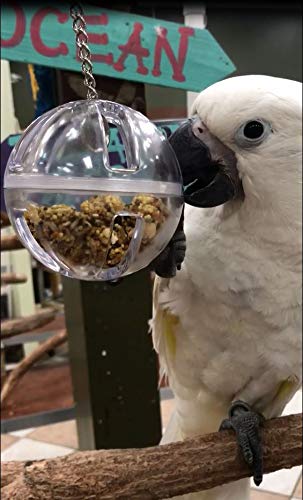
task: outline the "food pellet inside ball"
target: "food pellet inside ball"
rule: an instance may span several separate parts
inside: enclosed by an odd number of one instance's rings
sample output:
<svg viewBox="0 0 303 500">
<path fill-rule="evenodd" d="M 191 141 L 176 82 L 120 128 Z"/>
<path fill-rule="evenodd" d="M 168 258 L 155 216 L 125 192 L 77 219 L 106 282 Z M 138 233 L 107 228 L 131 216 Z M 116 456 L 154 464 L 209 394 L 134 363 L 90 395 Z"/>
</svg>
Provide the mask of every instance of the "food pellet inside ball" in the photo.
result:
<svg viewBox="0 0 303 500">
<path fill-rule="evenodd" d="M 103 196 L 93 196 L 82 202 L 79 210 L 64 204 L 48 206 L 30 205 L 25 213 L 25 218 L 32 233 L 42 246 L 47 242 L 56 253 L 67 262 L 76 265 L 91 265 L 109 267 L 116 266 L 121 261 L 129 246 L 135 225 L 135 218 L 116 215 L 122 211 L 126 211 L 143 216 L 145 224 L 140 251 L 152 241 L 168 215 L 168 210 L 163 200 L 151 195 L 135 195 L 129 204 L 125 204 L 119 196 L 105 195 Z"/>
</svg>

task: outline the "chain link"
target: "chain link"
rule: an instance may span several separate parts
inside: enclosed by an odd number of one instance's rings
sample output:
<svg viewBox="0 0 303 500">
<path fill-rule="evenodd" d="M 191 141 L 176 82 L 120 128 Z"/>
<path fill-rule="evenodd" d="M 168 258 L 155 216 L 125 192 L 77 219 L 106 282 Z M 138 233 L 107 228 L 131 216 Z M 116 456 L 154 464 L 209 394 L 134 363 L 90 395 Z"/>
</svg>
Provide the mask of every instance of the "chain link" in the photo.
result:
<svg viewBox="0 0 303 500">
<path fill-rule="evenodd" d="M 81 5 L 75 4 L 70 7 L 70 15 L 73 20 L 73 30 L 76 35 L 76 43 L 78 54 L 82 64 L 81 65 L 82 71 L 84 78 L 84 84 L 87 88 L 87 99 L 98 99 L 98 93 L 96 89 L 96 82 L 94 77 L 92 73 L 93 67 L 91 60 L 91 53 L 88 44 L 88 36 L 86 32 L 86 24 L 83 11 Z"/>
</svg>

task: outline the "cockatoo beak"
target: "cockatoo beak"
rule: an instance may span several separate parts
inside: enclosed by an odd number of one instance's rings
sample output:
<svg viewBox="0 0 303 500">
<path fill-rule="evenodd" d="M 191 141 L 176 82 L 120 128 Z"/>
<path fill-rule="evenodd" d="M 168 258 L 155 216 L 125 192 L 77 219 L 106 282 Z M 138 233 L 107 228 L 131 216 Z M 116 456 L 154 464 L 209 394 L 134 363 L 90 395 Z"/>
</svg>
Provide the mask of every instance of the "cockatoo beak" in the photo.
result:
<svg viewBox="0 0 303 500">
<path fill-rule="evenodd" d="M 233 151 L 226 146 L 215 136 L 211 134 L 203 122 L 198 118 L 193 118 L 186 121 L 173 133 L 169 140 L 171 145 L 175 152 L 179 163 L 183 178 L 185 202 L 193 206 L 205 208 L 217 206 L 243 195 L 243 191 L 237 168 L 237 160 Z"/>
</svg>

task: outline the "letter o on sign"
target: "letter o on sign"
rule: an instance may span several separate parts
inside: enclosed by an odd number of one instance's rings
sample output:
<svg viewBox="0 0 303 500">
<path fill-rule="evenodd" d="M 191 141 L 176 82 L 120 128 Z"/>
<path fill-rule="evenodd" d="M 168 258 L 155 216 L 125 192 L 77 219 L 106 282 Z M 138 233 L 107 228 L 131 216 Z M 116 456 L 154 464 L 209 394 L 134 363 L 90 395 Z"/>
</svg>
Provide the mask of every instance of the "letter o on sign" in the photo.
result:
<svg viewBox="0 0 303 500">
<path fill-rule="evenodd" d="M 26 20 L 24 12 L 22 8 L 14 2 L 10 2 L 10 7 L 14 10 L 16 19 L 14 32 L 10 38 L 6 40 L 1 39 L 1 47 L 13 47 L 19 44 L 22 40 L 25 34 L 26 26 Z"/>
</svg>

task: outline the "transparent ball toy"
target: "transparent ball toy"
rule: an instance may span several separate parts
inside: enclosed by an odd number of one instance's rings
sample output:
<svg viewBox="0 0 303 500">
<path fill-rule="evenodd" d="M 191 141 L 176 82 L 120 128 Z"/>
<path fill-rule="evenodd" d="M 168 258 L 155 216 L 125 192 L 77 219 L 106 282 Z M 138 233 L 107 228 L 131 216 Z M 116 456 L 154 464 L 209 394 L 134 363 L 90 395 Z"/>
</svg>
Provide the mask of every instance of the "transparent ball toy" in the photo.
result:
<svg viewBox="0 0 303 500">
<path fill-rule="evenodd" d="M 181 216 L 183 205 L 182 178 L 176 157 L 165 135 L 142 114 L 127 107 L 113 102 L 100 100 L 84 100 L 64 104 L 46 113 L 34 121 L 26 130 L 10 155 L 4 177 L 5 202 L 10 220 L 17 234 L 24 245 L 38 261 L 48 268 L 69 277 L 85 280 L 114 280 L 145 268 L 162 252 L 174 234 Z"/>
</svg>

